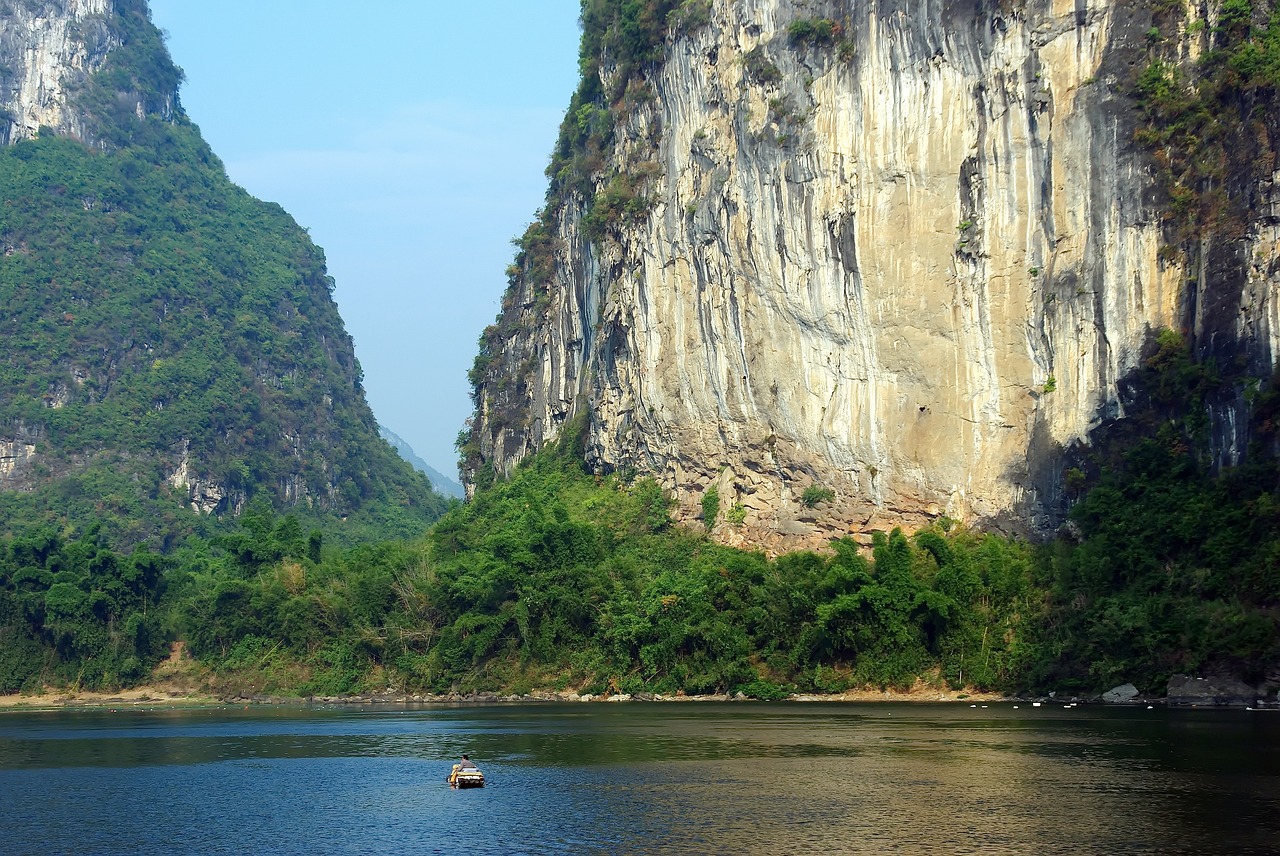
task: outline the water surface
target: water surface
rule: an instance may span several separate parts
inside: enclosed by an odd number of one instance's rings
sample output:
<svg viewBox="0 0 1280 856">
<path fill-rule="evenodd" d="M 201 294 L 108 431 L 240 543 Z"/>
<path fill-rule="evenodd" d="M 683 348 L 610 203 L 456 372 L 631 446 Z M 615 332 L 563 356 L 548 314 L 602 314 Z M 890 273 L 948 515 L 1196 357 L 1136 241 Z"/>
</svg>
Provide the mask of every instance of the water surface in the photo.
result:
<svg viewBox="0 0 1280 856">
<path fill-rule="evenodd" d="M 776 704 L 636 703 L 309 709 L 297 708 L 19 712 L 0 714 L 0 849 L 10 854 L 109 853 L 808 853 L 1263 853 L 1280 852 L 1280 712 L 1155 710 L 994 704 L 986 708 L 954 704 Z M 452 762 L 465 751 L 478 761 L 491 784 L 483 789 L 452 791 L 443 783 Z"/>
</svg>

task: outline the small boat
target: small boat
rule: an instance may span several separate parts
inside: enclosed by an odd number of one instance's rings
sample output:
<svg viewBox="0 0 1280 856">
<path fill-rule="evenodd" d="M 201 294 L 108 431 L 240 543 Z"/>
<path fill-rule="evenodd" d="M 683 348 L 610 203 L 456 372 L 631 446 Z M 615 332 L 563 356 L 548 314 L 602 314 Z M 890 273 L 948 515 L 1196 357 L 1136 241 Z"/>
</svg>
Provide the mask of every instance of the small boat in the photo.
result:
<svg viewBox="0 0 1280 856">
<path fill-rule="evenodd" d="M 456 788 L 464 788 L 483 787 L 485 783 L 485 779 L 483 773 L 477 768 L 472 767 L 468 768 L 455 769 L 451 774 L 449 778 L 449 783 Z"/>
</svg>

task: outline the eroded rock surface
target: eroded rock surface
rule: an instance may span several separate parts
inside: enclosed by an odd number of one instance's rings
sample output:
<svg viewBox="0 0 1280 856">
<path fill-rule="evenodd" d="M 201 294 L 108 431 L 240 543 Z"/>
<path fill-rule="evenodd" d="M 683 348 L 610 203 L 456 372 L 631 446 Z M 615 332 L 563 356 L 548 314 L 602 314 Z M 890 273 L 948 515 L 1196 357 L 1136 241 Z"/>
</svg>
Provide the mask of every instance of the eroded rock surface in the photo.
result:
<svg viewBox="0 0 1280 856">
<path fill-rule="evenodd" d="M 622 220 L 592 239 L 584 222 L 590 200 L 573 195 L 555 211 L 555 273 L 541 284 L 518 277 L 506 299 L 487 373 L 478 386 L 474 436 L 482 459 L 501 473 L 557 435 L 576 413 L 589 412 L 587 458 L 601 469 L 632 467 L 652 473 L 678 498 L 680 518 L 695 519 L 707 488 L 717 485 L 724 512 L 716 534 L 723 540 L 779 550 L 823 545 L 830 537 L 948 518 L 1027 531 L 1051 531 L 1063 512 L 1063 449 L 1124 412 L 1118 384 L 1137 365 L 1154 329 L 1189 325 L 1241 344 L 1239 353 L 1267 377 L 1280 343 L 1276 225 L 1263 217 L 1236 252 L 1251 261 L 1233 283 L 1236 313 L 1211 318 L 1193 292 L 1213 287 L 1166 254 L 1151 160 L 1134 142 L 1133 70 L 1144 62 L 1151 12 L 1139 3 L 1047 0 L 1018 3 L 799 2 L 795 0 L 715 0 L 708 24 L 668 41 L 664 61 L 619 121 L 612 163 L 653 204 L 644 216 Z M 841 22 L 840 45 L 796 44 L 787 34 L 788 24 L 817 15 Z M 1225 430 L 1220 444 L 1225 462 L 1244 448 L 1238 436 Z M 821 504 L 803 501 L 807 487 L 832 492 Z M 1231 427 L 1248 421 L 1227 413 L 1215 422 Z"/>
<path fill-rule="evenodd" d="M 0 66 L 5 71 L 0 77 L 0 145 L 34 137 L 41 127 L 48 127 L 63 134 L 80 136 L 84 116 L 71 103 L 72 94 L 104 61 L 107 54 L 119 44 L 106 22 L 112 7 L 111 0 L 24 0 L 8 4 L 0 37 Z"/>
</svg>

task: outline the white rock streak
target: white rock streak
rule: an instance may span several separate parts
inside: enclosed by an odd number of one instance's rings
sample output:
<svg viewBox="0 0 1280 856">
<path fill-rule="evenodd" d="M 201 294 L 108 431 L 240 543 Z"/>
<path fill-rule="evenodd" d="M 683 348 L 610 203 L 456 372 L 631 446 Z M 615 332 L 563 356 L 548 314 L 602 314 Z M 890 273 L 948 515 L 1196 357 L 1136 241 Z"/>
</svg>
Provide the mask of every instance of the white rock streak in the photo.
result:
<svg viewBox="0 0 1280 856">
<path fill-rule="evenodd" d="M 80 118 L 68 104 L 69 90 L 91 73 L 114 45 L 104 22 L 111 9 L 111 0 L 46 0 L 37 3 L 15 2 L 5 21 L 4 33 L 0 35 L 0 52 L 8 74 L 0 80 L 0 104 L 7 112 L 8 122 L 0 122 L 0 136 L 6 143 L 33 137 L 41 126 L 49 126 L 61 132 L 76 135 L 80 130 Z"/>
</svg>

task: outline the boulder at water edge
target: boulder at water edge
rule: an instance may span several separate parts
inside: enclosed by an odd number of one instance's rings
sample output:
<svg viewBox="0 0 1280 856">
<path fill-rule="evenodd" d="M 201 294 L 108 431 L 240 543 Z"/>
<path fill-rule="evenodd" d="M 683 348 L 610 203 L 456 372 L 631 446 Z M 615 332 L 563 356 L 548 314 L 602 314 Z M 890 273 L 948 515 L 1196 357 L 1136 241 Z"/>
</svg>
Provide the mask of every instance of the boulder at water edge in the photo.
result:
<svg viewBox="0 0 1280 856">
<path fill-rule="evenodd" d="M 1257 695 L 1254 688 L 1240 681 L 1229 678 L 1200 678 L 1182 675 L 1175 675 L 1170 678 L 1167 693 L 1167 704 L 1174 705 L 1234 706 L 1247 706 L 1252 704 Z"/>
<path fill-rule="evenodd" d="M 1138 697 L 1139 693 L 1138 689 L 1131 683 L 1127 683 L 1113 688 L 1104 693 L 1102 697 L 1103 701 L 1107 703 L 1127 703 L 1132 702 Z"/>
</svg>

